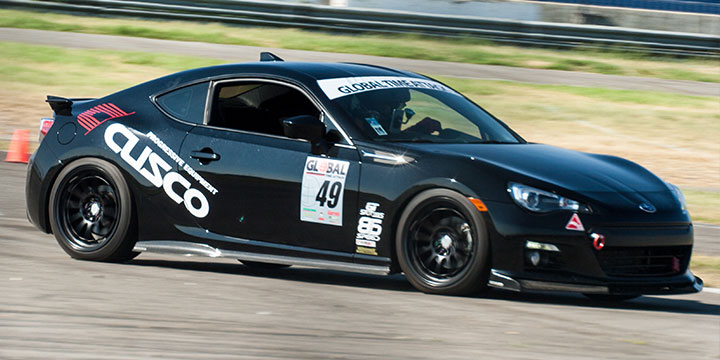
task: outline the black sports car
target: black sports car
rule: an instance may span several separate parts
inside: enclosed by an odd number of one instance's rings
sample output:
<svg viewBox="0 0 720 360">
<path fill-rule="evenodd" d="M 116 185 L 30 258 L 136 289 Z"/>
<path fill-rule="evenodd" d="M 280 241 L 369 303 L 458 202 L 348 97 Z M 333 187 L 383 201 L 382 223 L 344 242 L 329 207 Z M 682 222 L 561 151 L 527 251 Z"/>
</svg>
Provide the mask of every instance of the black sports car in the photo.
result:
<svg viewBox="0 0 720 360">
<path fill-rule="evenodd" d="M 526 142 L 506 125 L 462 95 L 439 82 L 418 74 L 370 65 L 284 62 L 272 54 L 263 53 L 260 62 L 217 66 L 186 71 L 153 80 L 99 99 L 70 99 L 48 96 L 55 118 L 43 120 L 41 145 L 30 161 L 26 191 L 28 218 L 42 231 L 54 234 L 60 246 L 73 258 L 102 261 L 128 261 L 142 251 L 233 258 L 249 266 L 309 266 L 381 274 L 402 272 L 421 292 L 465 295 L 492 286 L 516 291 L 537 290 L 574 291 L 601 298 L 622 299 L 647 294 L 693 293 L 702 290 L 702 281 L 688 270 L 693 242 L 693 229 L 681 191 L 635 163 L 613 156 L 590 154 Z"/>
</svg>

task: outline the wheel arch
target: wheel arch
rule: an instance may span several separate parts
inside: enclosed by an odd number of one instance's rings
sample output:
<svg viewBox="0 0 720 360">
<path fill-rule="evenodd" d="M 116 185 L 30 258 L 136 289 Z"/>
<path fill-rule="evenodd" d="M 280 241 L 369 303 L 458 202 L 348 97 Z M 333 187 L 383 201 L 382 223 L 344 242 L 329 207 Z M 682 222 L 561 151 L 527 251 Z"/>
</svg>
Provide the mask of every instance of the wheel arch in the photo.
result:
<svg viewBox="0 0 720 360">
<path fill-rule="evenodd" d="M 441 178 L 439 177 L 426 179 L 411 186 L 399 196 L 396 200 L 390 228 L 391 232 L 388 237 L 392 245 L 390 246 L 391 272 L 396 273 L 401 271 L 399 266 L 397 250 L 395 244 L 395 239 L 399 230 L 398 227 L 400 219 L 402 215 L 411 201 L 422 193 L 429 190 L 436 189 L 445 189 L 456 192 L 467 198 L 472 197 L 477 198 L 476 193 L 467 186 L 451 178 Z M 488 220 L 481 216 L 482 219 L 486 224 Z"/>
<path fill-rule="evenodd" d="M 59 178 L 63 170 L 75 162 L 84 159 L 97 159 L 107 162 L 114 167 L 120 172 L 128 186 L 128 190 L 132 199 L 131 208 L 131 215 L 136 223 L 139 218 L 137 203 L 142 200 L 137 190 L 137 182 L 119 163 L 108 157 L 93 155 L 77 155 L 60 160 L 61 165 L 57 167 L 52 175 L 52 179 L 48 183 L 47 188 L 43 197 L 44 220 L 42 225 L 48 234 L 52 234 L 52 230 L 50 224 L 50 198 L 52 194 L 52 190 Z"/>
<path fill-rule="evenodd" d="M 484 291 L 492 265 L 491 224 L 484 211 L 479 211 L 473 202 L 468 199 L 470 196 L 457 187 L 432 186 L 424 188 L 420 191 L 413 194 L 402 207 L 393 221 L 393 265 L 400 269 L 405 269 L 408 265 L 407 252 L 404 256 L 400 254 L 401 248 L 405 246 L 405 238 L 400 236 L 407 225 L 412 223 L 412 219 L 423 213 L 422 208 L 427 207 L 428 202 L 451 203 L 458 204 L 450 206 L 464 213 L 464 216 L 474 223 L 476 240 L 483 239 L 477 244 L 482 244 L 477 253 L 483 255 L 472 261 L 475 270 L 467 272 L 457 281 L 451 280 L 452 288 L 429 288 L 425 285 L 418 285 L 416 272 L 412 269 L 411 274 L 406 272 L 406 277 L 419 290 L 430 293 L 452 295 L 467 295 Z M 400 265 L 400 256 L 403 256 L 404 267 Z"/>
</svg>

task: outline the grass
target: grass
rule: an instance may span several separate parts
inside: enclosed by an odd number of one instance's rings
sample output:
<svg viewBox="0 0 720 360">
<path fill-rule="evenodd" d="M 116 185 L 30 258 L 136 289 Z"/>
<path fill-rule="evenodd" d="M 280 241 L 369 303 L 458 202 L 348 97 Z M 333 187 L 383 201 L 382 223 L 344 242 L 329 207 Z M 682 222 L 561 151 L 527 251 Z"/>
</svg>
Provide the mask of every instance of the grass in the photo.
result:
<svg viewBox="0 0 720 360">
<path fill-rule="evenodd" d="M 230 26 L 213 23 L 77 16 L 12 10 L 0 10 L 0 27 L 22 28 L 90 33 L 241 45 L 373 55 L 406 58 L 545 69 L 592 72 L 596 73 L 713 82 L 720 82 L 720 72 L 716 61 L 697 59 L 680 59 L 644 54 L 620 52 L 612 49 L 590 50 L 560 50 L 498 45 L 476 38 L 442 38 L 414 35 L 389 35 L 334 33 L 286 28 L 267 28 Z"/>
<path fill-rule="evenodd" d="M 720 224 L 720 191 L 704 191 L 685 188 L 683 192 L 686 198 L 688 204 L 688 208 L 692 218 L 696 222 Z"/>
<path fill-rule="evenodd" d="M 713 287 L 715 288 L 720 287 L 720 256 L 711 256 L 693 255 L 691 261 L 690 268 L 693 272 L 696 275 L 703 279 L 705 287 Z"/>
<path fill-rule="evenodd" d="M 693 221 L 720 224 L 720 165 L 720 144 L 717 140 L 720 129 L 720 104 L 716 98 L 645 91 L 633 91 L 461 79 L 444 77 L 439 79 L 460 91 L 507 123 L 529 141 L 540 142 L 588 152 L 612 154 L 638 162 L 663 178 L 680 186 L 685 191 Z M 0 148 L 7 149 L 7 141 L 15 128 L 37 129 L 40 117 L 51 115 L 49 107 L 44 103 L 45 95 L 50 94 L 72 97 L 99 97 L 157 77 L 185 69 L 222 63 L 215 59 L 148 53 L 95 50 L 68 50 L 56 47 L 0 42 L 0 84 Z"/>
<path fill-rule="evenodd" d="M 700 204 L 698 212 L 694 207 L 691 212 L 705 220 L 711 219 L 720 220 L 720 212 L 714 212 L 711 206 L 702 205 L 702 201 L 720 204 L 720 199 L 701 192 L 695 189 L 711 189 L 710 193 L 720 190 L 720 142 L 716 141 L 720 133 L 720 103 L 716 97 L 693 96 L 646 91 L 631 91 L 565 86 L 525 84 L 499 81 L 485 81 L 440 77 L 439 79 L 463 93 L 508 124 L 529 141 L 546 143 L 587 152 L 617 155 L 638 162 L 663 178 L 676 184 L 689 192 L 689 202 Z"/>
</svg>

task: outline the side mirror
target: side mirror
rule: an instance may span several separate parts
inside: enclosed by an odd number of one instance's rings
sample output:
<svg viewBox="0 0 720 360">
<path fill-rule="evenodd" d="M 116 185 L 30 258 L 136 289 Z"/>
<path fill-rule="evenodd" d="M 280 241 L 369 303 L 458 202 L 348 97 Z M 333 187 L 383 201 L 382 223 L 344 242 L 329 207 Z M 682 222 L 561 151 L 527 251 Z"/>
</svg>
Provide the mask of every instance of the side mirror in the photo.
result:
<svg viewBox="0 0 720 360">
<path fill-rule="evenodd" d="M 319 120 L 319 118 L 309 115 L 300 115 L 292 117 L 283 120 L 283 128 L 285 136 L 292 138 L 307 140 L 314 144 L 320 141 L 324 138 L 326 131 L 325 124 Z"/>
</svg>

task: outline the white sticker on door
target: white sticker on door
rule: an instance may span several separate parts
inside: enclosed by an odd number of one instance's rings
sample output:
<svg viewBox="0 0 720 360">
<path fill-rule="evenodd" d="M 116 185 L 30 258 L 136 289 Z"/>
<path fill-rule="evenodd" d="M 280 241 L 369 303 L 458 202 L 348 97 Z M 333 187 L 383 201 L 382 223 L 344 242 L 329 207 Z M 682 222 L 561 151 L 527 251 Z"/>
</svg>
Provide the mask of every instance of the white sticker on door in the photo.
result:
<svg viewBox="0 0 720 360">
<path fill-rule="evenodd" d="M 349 167 L 349 162 L 345 161 L 314 157 L 308 157 L 304 169 L 302 183 L 300 211 L 301 221 L 311 222 L 342 226 L 342 214 L 344 189 L 345 181 Z"/>
</svg>

